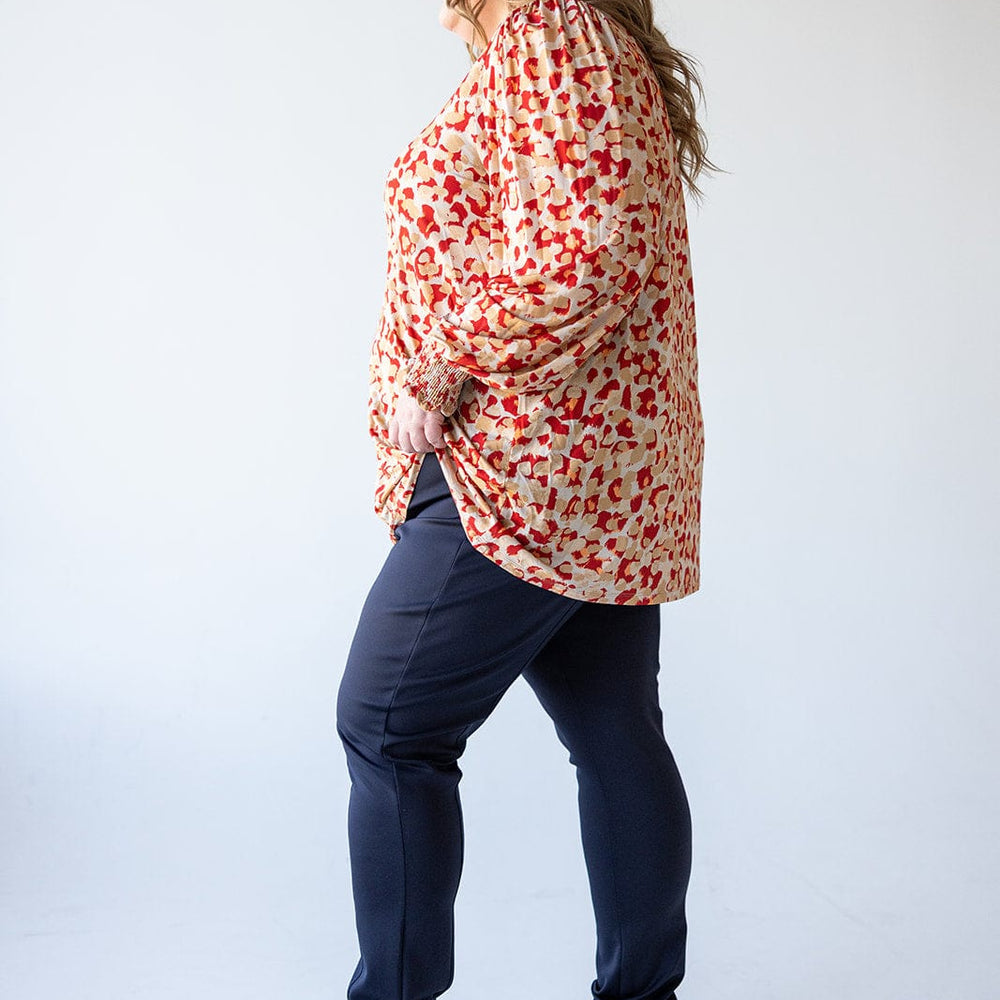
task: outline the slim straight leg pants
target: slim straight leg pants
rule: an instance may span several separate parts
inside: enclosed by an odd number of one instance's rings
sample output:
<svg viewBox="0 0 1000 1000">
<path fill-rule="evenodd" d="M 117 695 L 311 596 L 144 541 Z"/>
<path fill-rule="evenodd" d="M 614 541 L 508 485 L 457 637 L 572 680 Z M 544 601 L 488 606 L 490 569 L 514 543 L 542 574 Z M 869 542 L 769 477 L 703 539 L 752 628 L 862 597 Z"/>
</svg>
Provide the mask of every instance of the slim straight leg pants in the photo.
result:
<svg viewBox="0 0 1000 1000">
<path fill-rule="evenodd" d="M 470 735 L 485 721 L 510 685 L 522 674 L 550 717 L 576 771 L 581 835 L 597 929 L 596 976 L 589 988 L 597 1000 L 673 1000 L 684 973 L 686 935 L 685 900 L 691 865 L 691 816 L 681 777 L 664 736 L 657 688 L 660 605 L 607 605 L 575 600 L 518 579 L 474 549 L 467 539 L 435 453 L 426 452 L 404 523 L 363 605 L 337 696 L 337 731 L 345 749 L 351 785 L 347 819 L 355 915 L 361 955 L 347 990 L 348 1000 L 432 1000 L 449 988 L 454 978 L 454 909 L 463 861 L 464 831 L 459 793 L 460 759 Z"/>
</svg>

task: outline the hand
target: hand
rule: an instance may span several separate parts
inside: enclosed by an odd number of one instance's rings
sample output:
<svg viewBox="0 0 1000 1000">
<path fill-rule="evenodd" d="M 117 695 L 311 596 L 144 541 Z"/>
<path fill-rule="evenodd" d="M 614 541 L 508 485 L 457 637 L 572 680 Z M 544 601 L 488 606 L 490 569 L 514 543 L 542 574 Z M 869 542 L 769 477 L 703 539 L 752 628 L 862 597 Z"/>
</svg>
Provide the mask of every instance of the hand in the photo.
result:
<svg viewBox="0 0 1000 1000">
<path fill-rule="evenodd" d="M 407 453 L 429 452 L 446 446 L 443 431 L 443 423 L 447 418 L 439 411 L 425 411 L 407 389 L 403 388 L 400 392 L 396 410 L 389 424 L 388 433 L 390 442 L 396 447 Z"/>
</svg>

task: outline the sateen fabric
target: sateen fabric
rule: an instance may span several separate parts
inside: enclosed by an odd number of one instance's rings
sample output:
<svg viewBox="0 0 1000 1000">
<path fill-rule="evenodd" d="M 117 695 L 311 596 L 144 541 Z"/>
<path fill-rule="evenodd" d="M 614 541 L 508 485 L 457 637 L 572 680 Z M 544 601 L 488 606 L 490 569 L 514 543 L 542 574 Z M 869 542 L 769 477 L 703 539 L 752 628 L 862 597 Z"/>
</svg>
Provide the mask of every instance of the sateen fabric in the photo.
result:
<svg viewBox="0 0 1000 1000">
<path fill-rule="evenodd" d="M 684 198 L 674 138 L 656 77 L 640 44 L 626 30 L 585 0 L 531 0 L 510 12 L 443 108 L 395 159 L 386 177 L 387 272 L 384 297 L 370 358 L 369 432 L 376 445 L 375 513 L 394 531 L 404 519 L 424 453 L 406 453 L 389 442 L 388 426 L 404 386 L 423 407 L 445 413 L 445 446 L 436 452 L 470 544 L 511 574 L 556 593 L 596 603 L 657 604 L 690 595 L 700 587 L 699 547 L 704 434 L 699 392 L 694 295 Z"/>
</svg>

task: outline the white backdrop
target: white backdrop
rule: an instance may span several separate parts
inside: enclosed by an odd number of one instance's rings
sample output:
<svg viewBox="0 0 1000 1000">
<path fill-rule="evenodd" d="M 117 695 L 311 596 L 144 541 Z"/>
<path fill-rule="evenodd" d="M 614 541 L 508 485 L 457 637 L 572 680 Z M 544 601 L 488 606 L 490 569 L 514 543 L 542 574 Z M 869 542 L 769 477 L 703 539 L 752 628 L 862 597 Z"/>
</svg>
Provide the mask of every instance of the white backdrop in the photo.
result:
<svg viewBox="0 0 1000 1000">
<path fill-rule="evenodd" d="M 336 689 L 360 604 L 391 543 L 371 508 L 375 460 L 366 433 L 367 360 L 385 273 L 382 180 L 394 155 L 438 110 L 469 65 L 463 43 L 437 25 L 438 1 L 343 5 L 315 0 L 0 1 L 0 982 L 11 1000 L 340 998 L 357 959 L 346 847 L 347 773 L 333 721 Z M 686 1000 L 992 1000 L 996 995 L 998 615 L 998 324 L 995 294 L 1000 163 L 1000 8 L 990 0 L 714 4 L 677 0 L 658 8 L 658 23 L 702 64 L 712 156 L 731 173 L 706 180 L 706 206 L 689 203 L 706 433 L 702 591 L 663 608 L 661 695 L 668 737 L 687 783 L 695 831 Z M 456 998 L 582 1000 L 593 977 L 594 931 L 577 824 L 575 777 L 548 719 L 519 680 L 463 757 L 467 862 L 458 904 Z"/>
</svg>

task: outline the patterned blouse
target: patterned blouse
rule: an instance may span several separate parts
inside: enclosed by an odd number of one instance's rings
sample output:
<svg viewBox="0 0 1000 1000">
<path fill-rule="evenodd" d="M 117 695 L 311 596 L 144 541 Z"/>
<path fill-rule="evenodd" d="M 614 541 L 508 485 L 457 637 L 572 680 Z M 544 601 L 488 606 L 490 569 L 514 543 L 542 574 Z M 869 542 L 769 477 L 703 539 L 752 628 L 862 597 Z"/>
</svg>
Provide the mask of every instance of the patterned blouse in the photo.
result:
<svg viewBox="0 0 1000 1000">
<path fill-rule="evenodd" d="M 386 287 L 370 361 L 369 432 L 376 445 L 375 513 L 389 525 L 392 542 L 405 515 L 424 453 L 406 453 L 389 443 L 388 426 L 404 386 L 424 409 L 442 412 L 446 446 L 436 451 L 466 534 L 474 548 L 512 574 L 537 586 L 589 602 L 636 605 L 674 601 L 699 589 L 700 500 L 704 444 L 697 366 L 694 300 L 684 201 L 673 136 L 658 83 L 640 44 L 625 29 L 584 0 L 529 0 L 509 13 L 443 108 L 394 160 L 384 184 L 388 248 Z"/>
</svg>

